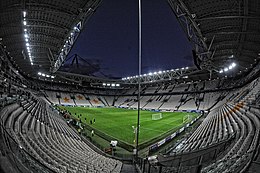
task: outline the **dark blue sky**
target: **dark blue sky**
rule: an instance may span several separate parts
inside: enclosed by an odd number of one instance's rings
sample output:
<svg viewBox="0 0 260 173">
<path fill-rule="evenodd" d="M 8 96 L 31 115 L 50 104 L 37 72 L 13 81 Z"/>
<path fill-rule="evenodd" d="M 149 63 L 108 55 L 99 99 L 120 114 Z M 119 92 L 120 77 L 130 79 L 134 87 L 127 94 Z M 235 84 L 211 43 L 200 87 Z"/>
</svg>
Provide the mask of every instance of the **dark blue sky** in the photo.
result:
<svg viewBox="0 0 260 173">
<path fill-rule="evenodd" d="M 118 77 L 125 77 L 138 74 L 138 0 L 103 0 L 102 4 L 90 18 L 69 55 L 70 56 L 76 53 L 89 62 L 99 63 L 100 69 L 101 72 L 109 76 Z M 186 37 L 166 0 L 142 0 L 142 74 L 160 70 L 164 70 L 186 66 L 192 66 L 192 61 L 191 46 Z M 93 75 L 102 76 L 101 73 L 96 73 Z M 88 67 L 83 67 L 82 71 Z"/>
</svg>

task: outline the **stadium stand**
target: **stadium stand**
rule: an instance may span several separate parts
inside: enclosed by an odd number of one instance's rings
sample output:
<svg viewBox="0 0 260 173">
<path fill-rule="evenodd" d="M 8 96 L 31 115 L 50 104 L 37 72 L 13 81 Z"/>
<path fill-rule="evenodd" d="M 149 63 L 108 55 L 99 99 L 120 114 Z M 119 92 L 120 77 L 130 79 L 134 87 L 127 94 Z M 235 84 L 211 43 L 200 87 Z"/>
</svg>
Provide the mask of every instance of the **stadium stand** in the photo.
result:
<svg viewBox="0 0 260 173">
<path fill-rule="evenodd" d="M 53 109 L 47 104 L 43 100 L 39 99 L 32 95 L 31 98 L 21 101 L 12 104 L 4 107 L 1 112 L 1 118 L 3 125 L 7 131 L 15 140 L 20 147 L 20 148 L 25 150 L 47 167 L 51 170 L 57 172 L 120 172 L 122 163 L 113 159 L 107 158 L 93 151 L 81 138 L 78 134 L 74 132 L 60 116 L 57 111 Z"/>
<path fill-rule="evenodd" d="M 93 76 L 87 76 L 58 71 L 73 45 L 66 44 L 77 41 L 71 39 L 79 35 L 75 31 L 81 31 L 89 16 L 95 12 L 101 1 L 97 0 L 79 0 L 71 1 L 47 0 L 43 2 L 37 1 L 12 1 L 0 1 L 1 16 L 0 43 L 0 172 L 10 173 L 50 173 L 54 172 L 65 173 L 116 173 L 135 172 L 150 173 L 252 173 L 259 172 L 260 154 L 260 64 L 259 29 L 259 14 L 260 8 L 259 1 L 252 0 L 242 1 L 217 1 L 167 0 L 170 6 L 192 44 L 194 55 L 194 63 L 197 68 L 191 67 L 162 71 L 127 79 L 103 79 Z M 110 155 L 99 149 L 71 125 L 55 107 L 55 105 L 96 107 L 122 107 L 136 110 L 139 102 L 143 110 L 163 111 L 206 112 L 198 120 L 196 126 L 189 126 L 191 130 L 187 134 L 185 126 L 178 130 L 179 136 L 168 151 L 153 155 L 152 151 L 143 157 L 131 158 L 130 162 Z M 237 70 L 231 72 L 226 63 L 236 62 Z M 108 87 L 107 83 L 120 83 L 120 88 Z M 137 82 L 141 81 L 140 100 L 137 99 L 138 91 Z M 30 44 L 33 48 L 33 54 L 27 43 L 30 34 Z M 167 139 L 161 139 L 155 143 L 156 146 Z M 38 75 L 43 72 L 47 74 Z"/>
</svg>

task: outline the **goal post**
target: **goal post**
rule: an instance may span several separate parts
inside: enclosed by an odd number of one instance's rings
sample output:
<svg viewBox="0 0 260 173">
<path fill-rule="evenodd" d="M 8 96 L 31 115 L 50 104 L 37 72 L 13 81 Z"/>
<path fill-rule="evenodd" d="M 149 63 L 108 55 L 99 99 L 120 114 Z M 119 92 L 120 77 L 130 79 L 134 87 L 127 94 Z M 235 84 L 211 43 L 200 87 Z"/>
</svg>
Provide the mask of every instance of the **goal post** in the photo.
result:
<svg viewBox="0 0 260 173">
<path fill-rule="evenodd" d="M 183 119 L 183 123 L 187 123 L 187 122 L 191 121 L 192 117 L 190 114 L 188 114 L 184 116 Z"/>
<path fill-rule="evenodd" d="M 157 114 L 152 114 L 152 120 L 157 120 L 162 119 L 163 115 L 162 117 L 162 113 L 155 113 Z"/>
</svg>

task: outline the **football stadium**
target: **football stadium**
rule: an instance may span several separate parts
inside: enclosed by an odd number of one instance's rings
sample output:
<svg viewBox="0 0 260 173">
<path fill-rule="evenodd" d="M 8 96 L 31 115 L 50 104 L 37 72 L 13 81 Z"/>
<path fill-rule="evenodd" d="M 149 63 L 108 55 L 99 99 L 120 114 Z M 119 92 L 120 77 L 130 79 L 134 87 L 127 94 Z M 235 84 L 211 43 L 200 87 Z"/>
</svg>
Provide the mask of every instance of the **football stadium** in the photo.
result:
<svg viewBox="0 0 260 173">
<path fill-rule="evenodd" d="M 160 0 L 127 0 L 123 1 L 117 0 L 44 0 L 0 0 L 0 157 L 0 172 L 7 173 L 221 173 L 258 173 L 260 168 L 260 1 L 254 0 Z"/>
</svg>

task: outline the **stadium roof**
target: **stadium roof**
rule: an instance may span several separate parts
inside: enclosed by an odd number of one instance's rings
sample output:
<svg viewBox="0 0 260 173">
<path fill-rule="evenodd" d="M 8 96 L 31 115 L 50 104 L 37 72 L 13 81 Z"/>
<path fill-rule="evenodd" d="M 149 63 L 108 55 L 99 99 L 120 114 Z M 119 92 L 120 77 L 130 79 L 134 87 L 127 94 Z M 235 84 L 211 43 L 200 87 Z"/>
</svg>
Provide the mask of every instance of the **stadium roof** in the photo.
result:
<svg viewBox="0 0 260 173">
<path fill-rule="evenodd" d="M 190 0 L 168 0 L 172 8 L 188 36 L 195 46 L 197 50 L 197 58 L 195 63 L 203 67 L 210 69 L 215 69 L 217 70 L 223 68 L 231 62 L 236 62 L 238 65 L 240 70 L 242 69 L 249 68 L 259 61 L 260 51 L 260 6 L 260 2 L 257 0 L 245 0 L 241 1 L 237 0 L 232 1 L 218 0 L 202 0 L 198 1 Z"/>
<path fill-rule="evenodd" d="M 77 0 L 73 1 L 65 0 L 26 1 L 10 0 L 7 1 L 1 0 L 0 5 L 1 14 L 0 19 L 0 40 L 20 70 L 26 74 L 37 75 L 39 69 L 46 73 L 51 72 L 56 72 L 69 52 L 86 22 L 100 4 L 100 0 Z M 256 0 L 233 1 L 215 0 L 202 0 L 198 1 L 190 0 L 168 0 L 173 11 L 187 35 L 195 50 L 195 64 L 200 68 L 218 71 L 233 62 L 237 62 L 237 69 L 242 70 L 249 69 L 259 62 L 260 52 L 260 2 Z"/>
</svg>

